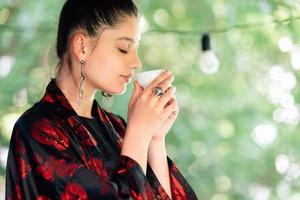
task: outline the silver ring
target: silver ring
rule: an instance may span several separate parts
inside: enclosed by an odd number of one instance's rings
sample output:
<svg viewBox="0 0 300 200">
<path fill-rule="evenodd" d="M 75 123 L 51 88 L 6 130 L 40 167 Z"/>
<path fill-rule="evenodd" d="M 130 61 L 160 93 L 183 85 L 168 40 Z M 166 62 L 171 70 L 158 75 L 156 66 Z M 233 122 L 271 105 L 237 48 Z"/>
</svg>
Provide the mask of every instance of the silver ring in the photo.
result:
<svg viewBox="0 0 300 200">
<path fill-rule="evenodd" d="M 162 87 L 157 86 L 153 88 L 152 91 L 153 92 L 155 96 L 161 96 L 165 93 L 163 89 L 162 88 Z"/>
</svg>

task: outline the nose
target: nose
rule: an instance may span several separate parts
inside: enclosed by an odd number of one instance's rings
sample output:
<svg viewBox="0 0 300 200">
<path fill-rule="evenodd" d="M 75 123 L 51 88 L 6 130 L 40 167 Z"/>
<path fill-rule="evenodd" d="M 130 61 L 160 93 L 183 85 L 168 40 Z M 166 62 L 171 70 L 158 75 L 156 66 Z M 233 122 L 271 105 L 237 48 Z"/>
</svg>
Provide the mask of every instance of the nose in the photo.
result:
<svg viewBox="0 0 300 200">
<path fill-rule="evenodd" d="M 132 57 L 130 61 L 130 67 L 134 69 L 140 69 L 142 65 L 141 64 L 137 51 L 132 55 Z"/>
</svg>

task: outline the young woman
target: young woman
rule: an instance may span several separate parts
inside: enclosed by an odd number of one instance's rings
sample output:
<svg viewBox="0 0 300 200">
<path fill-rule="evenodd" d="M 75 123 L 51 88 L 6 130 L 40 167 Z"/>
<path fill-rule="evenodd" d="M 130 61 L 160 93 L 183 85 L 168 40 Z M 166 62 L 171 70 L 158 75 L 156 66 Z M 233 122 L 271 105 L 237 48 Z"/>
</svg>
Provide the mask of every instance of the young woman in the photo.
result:
<svg viewBox="0 0 300 200">
<path fill-rule="evenodd" d="M 102 109 L 94 99 L 97 90 L 101 90 L 105 97 L 115 94 L 123 94 L 136 69 L 141 67 L 137 52 L 140 35 L 138 28 L 139 14 L 136 5 L 130 0 L 67 0 L 61 12 L 57 38 L 57 55 L 59 59 L 59 70 L 56 78 L 51 80 L 42 99 L 22 115 L 15 125 L 11 140 L 7 165 L 6 188 L 6 199 L 46 200 L 51 199 L 98 199 L 197 199 L 196 195 L 172 161 L 167 157 L 165 147 L 165 137 L 176 119 L 178 111 L 178 106 L 174 95 L 175 89 L 172 85 L 173 77 L 172 73 L 167 71 L 154 80 L 147 88 L 143 88 L 135 81 L 134 90 L 128 108 L 128 124 L 119 116 Z"/>
</svg>

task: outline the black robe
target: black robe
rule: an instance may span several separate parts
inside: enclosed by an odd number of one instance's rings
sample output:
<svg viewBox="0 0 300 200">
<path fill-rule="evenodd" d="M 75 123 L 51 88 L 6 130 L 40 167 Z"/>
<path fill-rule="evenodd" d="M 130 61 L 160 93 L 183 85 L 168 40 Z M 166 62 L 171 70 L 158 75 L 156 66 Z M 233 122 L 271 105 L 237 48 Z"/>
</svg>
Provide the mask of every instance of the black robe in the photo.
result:
<svg viewBox="0 0 300 200">
<path fill-rule="evenodd" d="M 134 160 L 126 156 L 120 155 L 124 135 L 127 123 L 121 117 L 103 109 L 94 100 L 92 114 L 96 119 L 102 131 L 96 137 L 92 135 L 84 125 L 56 84 L 53 78 L 47 87 L 44 97 L 30 109 L 23 114 L 15 124 L 11 139 L 7 163 L 6 184 L 6 199 L 17 200 L 25 199 L 32 200 L 64 199 L 68 200 L 107 199 L 170 199 L 166 193 L 148 164 L 146 177 L 139 164 Z M 172 195 L 173 199 L 188 200 L 198 199 L 192 189 L 172 161 L 168 157 Z M 107 145 L 102 142 L 97 137 L 104 138 Z"/>
</svg>

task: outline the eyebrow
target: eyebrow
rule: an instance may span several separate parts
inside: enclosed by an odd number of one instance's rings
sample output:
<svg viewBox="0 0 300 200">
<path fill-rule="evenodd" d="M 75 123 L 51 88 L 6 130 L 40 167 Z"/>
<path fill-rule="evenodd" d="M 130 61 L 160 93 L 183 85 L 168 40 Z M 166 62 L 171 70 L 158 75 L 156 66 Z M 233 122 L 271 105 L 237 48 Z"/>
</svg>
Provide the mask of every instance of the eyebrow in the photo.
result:
<svg viewBox="0 0 300 200">
<path fill-rule="evenodd" d="M 122 37 L 118 39 L 117 40 L 117 41 L 124 40 L 134 43 L 135 43 L 135 40 L 129 37 Z"/>
<path fill-rule="evenodd" d="M 130 42 L 134 44 L 135 42 L 138 46 L 140 42 L 140 40 L 136 41 L 132 38 L 125 36 L 124 37 L 118 38 L 117 41 L 124 40 Z"/>
</svg>

